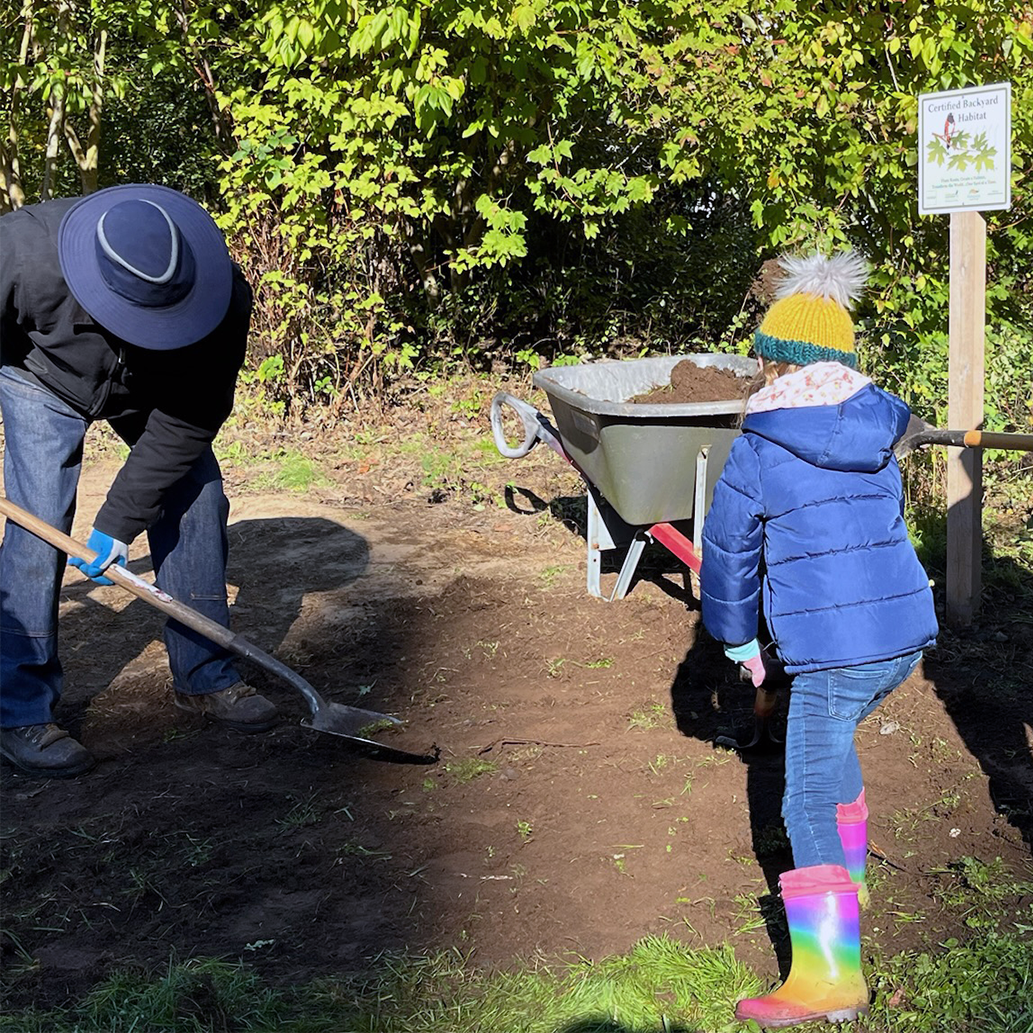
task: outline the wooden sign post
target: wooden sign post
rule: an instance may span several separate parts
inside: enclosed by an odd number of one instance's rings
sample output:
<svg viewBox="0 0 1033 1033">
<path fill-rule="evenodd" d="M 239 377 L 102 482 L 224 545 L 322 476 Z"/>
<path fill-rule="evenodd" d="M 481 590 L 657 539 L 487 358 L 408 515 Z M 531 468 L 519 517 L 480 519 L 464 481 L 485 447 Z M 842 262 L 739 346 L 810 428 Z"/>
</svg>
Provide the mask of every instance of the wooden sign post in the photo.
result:
<svg viewBox="0 0 1033 1033">
<path fill-rule="evenodd" d="M 950 213 L 948 426 L 953 429 L 982 429 L 983 419 L 986 269 L 986 225 L 980 211 L 1010 207 L 1010 148 L 1011 83 L 999 83 L 919 96 L 919 215 Z M 946 590 L 947 623 L 956 626 L 970 625 L 979 609 L 981 589 L 982 502 L 982 452 L 978 449 L 947 449 L 947 557 Z"/>
<path fill-rule="evenodd" d="M 979 212 L 955 212 L 950 215 L 950 282 L 948 425 L 953 428 L 977 429 L 983 424 L 984 380 L 986 225 Z M 981 589 L 982 503 L 982 453 L 981 449 L 947 448 L 947 547 L 946 602 L 948 623 L 955 626 L 970 625 L 978 611 Z"/>
</svg>

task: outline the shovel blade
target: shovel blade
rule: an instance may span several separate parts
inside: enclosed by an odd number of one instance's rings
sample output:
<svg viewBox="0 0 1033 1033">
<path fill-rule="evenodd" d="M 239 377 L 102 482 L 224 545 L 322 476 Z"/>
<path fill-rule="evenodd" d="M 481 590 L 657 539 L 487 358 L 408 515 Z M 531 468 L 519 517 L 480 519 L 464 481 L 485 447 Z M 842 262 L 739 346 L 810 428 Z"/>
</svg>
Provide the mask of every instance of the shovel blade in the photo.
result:
<svg viewBox="0 0 1033 1033">
<path fill-rule="evenodd" d="M 302 725 L 314 730 L 340 736 L 371 758 L 402 763 L 431 764 L 437 762 L 440 753 L 436 746 L 431 754 L 419 754 L 397 748 L 371 739 L 369 735 L 380 729 L 403 725 L 399 719 L 386 714 L 335 703 L 323 702 Z"/>
<path fill-rule="evenodd" d="M 336 703 L 323 702 L 303 724 L 316 730 L 339 735 L 364 738 L 371 732 L 387 726 L 397 726 L 403 724 L 399 719 L 386 714 Z"/>
</svg>

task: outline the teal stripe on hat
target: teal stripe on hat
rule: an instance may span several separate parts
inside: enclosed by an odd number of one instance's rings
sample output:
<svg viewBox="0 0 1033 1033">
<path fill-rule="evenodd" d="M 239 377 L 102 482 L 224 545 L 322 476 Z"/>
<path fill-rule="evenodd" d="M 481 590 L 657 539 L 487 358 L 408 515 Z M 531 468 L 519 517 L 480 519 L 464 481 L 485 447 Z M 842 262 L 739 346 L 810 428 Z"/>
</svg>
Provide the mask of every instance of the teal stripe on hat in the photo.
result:
<svg viewBox="0 0 1033 1033">
<path fill-rule="evenodd" d="M 808 342 L 777 338 L 757 330 L 754 336 L 754 350 L 758 355 L 773 361 L 782 361 L 801 366 L 816 362 L 829 361 L 837 361 L 851 368 L 857 369 L 857 360 L 856 353 L 828 347 L 818 346 Z"/>
</svg>

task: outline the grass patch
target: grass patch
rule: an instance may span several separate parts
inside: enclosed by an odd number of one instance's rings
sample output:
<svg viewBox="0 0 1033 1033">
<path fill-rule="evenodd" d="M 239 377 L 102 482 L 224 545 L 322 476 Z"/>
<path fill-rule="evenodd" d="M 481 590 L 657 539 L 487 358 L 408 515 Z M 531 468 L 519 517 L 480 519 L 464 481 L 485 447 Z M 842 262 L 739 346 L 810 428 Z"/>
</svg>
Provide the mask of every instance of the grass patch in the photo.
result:
<svg viewBox="0 0 1033 1033">
<path fill-rule="evenodd" d="M 885 969 L 872 982 L 876 997 L 868 1028 L 904 1033 L 1029 1033 L 1033 1028 L 1033 944 L 1028 937 L 989 935 L 965 946 L 950 939 L 941 953 L 904 953 L 890 960 Z"/>
<path fill-rule="evenodd" d="M 628 721 L 628 729 L 649 730 L 668 723 L 670 719 L 669 708 L 662 703 L 655 701 L 651 701 L 640 708 L 633 711 Z"/>
<path fill-rule="evenodd" d="M 946 909 L 963 916 L 965 924 L 971 928 L 994 929 L 1008 916 L 1017 898 L 1033 895 L 1033 882 L 1014 876 L 999 857 L 987 862 L 966 855 L 934 872 L 940 879 L 940 884 L 934 891 L 934 895 Z"/>
<path fill-rule="evenodd" d="M 273 488 L 300 493 L 308 491 L 315 486 L 326 486 L 332 483 L 323 473 L 315 461 L 294 450 L 284 450 L 271 455 L 270 460 L 275 467 L 274 471 L 257 474 L 250 489 L 255 491 Z"/>
<path fill-rule="evenodd" d="M 538 575 L 542 588 L 547 590 L 553 587 L 558 579 L 567 572 L 569 568 L 567 565 L 560 564 L 545 567 Z"/>
<path fill-rule="evenodd" d="M 284 1033 L 561 1033 L 649 1033 L 656 1031 L 733 1030 L 737 1024 L 730 1018 L 737 997 L 760 990 L 756 977 L 736 961 L 730 949 L 691 950 L 663 937 L 643 940 L 628 953 L 596 962 L 559 962 L 489 974 L 476 969 L 456 950 L 431 956 L 379 957 L 374 975 L 346 980 L 329 979 L 287 990 L 266 989 L 246 967 L 207 959 L 172 965 L 158 977 L 130 971 L 116 973 L 80 1005 L 63 1011 L 11 1013 L 0 1019 L 0 1029 L 20 1033 L 198 1033 L 211 1030 L 251 1030 Z"/>
<path fill-rule="evenodd" d="M 456 784 L 465 784 L 484 774 L 494 773 L 498 768 L 498 763 L 491 761 L 474 757 L 445 762 L 444 769 Z"/>
<path fill-rule="evenodd" d="M 726 1033 L 748 1029 L 732 1019 L 735 1001 L 765 990 L 756 976 L 736 960 L 731 949 L 691 949 L 666 937 L 648 937 L 623 954 L 597 961 L 543 961 L 499 973 L 476 968 L 458 951 L 412 956 L 380 956 L 365 976 L 323 979 L 303 986 L 272 990 L 247 967 L 210 959 L 171 962 L 161 974 L 129 969 L 115 973 L 79 1003 L 64 1010 L 9 1012 L 0 1019 L 0 1030 L 21 1033 L 188 1033 L 246 1030 L 285 1033 L 648 1033 Z M 881 962 L 868 974 L 874 1002 L 865 1029 L 879 1033 L 1027 1033 L 1033 1026 L 1028 1003 L 1033 995 L 1033 948 L 1028 929 L 1021 935 L 987 934 L 965 945 L 949 940 L 938 953 L 905 953 Z M 812 1026 L 816 1033 L 838 1027 Z"/>
<path fill-rule="evenodd" d="M 246 487 L 249 492 L 268 490 L 285 490 L 293 492 L 305 492 L 316 486 L 326 486 L 333 483 L 322 471 L 322 459 L 311 458 L 298 448 L 252 449 L 240 439 L 232 439 L 220 436 L 212 447 L 222 467 L 253 471 L 253 477 Z"/>
<path fill-rule="evenodd" d="M 293 1003 L 285 994 L 264 986 L 258 976 L 242 965 L 232 965 L 211 959 L 193 959 L 182 963 L 171 960 L 165 973 L 159 976 L 130 968 L 118 971 L 96 987 L 81 1003 L 71 1008 L 44 1012 L 35 1010 L 0 1016 L 0 1029 L 14 1033 L 159 1033 L 205 1033 L 217 1030 L 268 1030 L 289 1028 L 282 1025 Z"/>
</svg>

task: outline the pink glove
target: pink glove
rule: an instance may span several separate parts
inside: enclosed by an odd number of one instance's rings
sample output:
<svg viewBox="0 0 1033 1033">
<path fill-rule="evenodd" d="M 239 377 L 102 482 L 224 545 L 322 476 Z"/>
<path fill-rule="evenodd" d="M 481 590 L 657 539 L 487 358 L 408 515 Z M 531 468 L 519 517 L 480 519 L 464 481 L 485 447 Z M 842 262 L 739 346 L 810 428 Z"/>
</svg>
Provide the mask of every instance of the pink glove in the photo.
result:
<svg viewBox="0 0 1033 1033">
<path fill-rule="evenodd" d="M 762 654 L 758 653 L 756 656 L 741 662 L 741 668 L 749 672 L 750 677 L 755 688 L 761 686 L 765 679 L 767 673 L 764 663 Z"/>
</svg>

